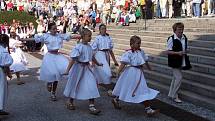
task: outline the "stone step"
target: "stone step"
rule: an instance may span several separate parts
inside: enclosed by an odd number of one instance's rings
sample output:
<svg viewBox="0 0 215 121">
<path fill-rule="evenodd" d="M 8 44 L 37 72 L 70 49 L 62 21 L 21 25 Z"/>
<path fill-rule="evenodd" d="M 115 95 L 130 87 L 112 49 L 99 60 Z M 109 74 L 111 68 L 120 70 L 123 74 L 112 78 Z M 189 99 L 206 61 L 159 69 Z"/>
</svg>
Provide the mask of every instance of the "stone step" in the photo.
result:
<svg viewBox="0 0 215 121">
<path fill-rule="evenodd" d="M 197 47 L 189 46 L 190 50 L 189 54 L 190 53 L 191 54 L 202 55 L 206 56 L 215 57 L 215 49 L 205 48 L 201 47 Z M 162 49 L 164 52 L 166 48 L 166 44 L 164 43 L 159 43 L 144 41 L 141 42 L 141 47 L 148 47 L 158 49 Z M 118 47 L 116 48 L 122 49 L 126 49 L 130 48 L 129 41 L 125 40 L 126 39 L 119 39 L 113 38 L 115 45 L 116 46 Z M 125 42 L 127 41 L 127 43 L 123 44 L 118 44 L 118 42 Z"/>
<path fill-rule="evenodd" d="M 208 65 L 215 66 L 215 59 L 214 57 L 204 56 L 192 54 L 188 54 L 189 56 L 190 61 L 193 63 L 197 63 L 204 64 Z M 157 49 L 145 47 L 142 47 L 146 53 L 151 55 L 158 56 L 167 57 L 167 56 L 165 53 L 164 55 L 161 49 Z M 120 55 L 126 51 L 124 50 L 116 48 L 118 47 L 116 46 L 115 45 L 114 52 L 115 53 L 118 55 Z"/>
<path fill-rule="evenodd" d="M 183 74 L 184 78 L 189 80 L 191 81 L 186 81 L 187 83 L 190 82 L 190 83 L 195 84 L 195 82 L 197 86 L 203 86 L 204 85 L 202 85 L 198 84 L 200 85 L 197 85 L 198 82 L 202 84 L 204 84 L 206 90 L 207 89 L 211 89 L 209 85 L 215 86 L 215 81 L 214 83 L 215 77 L 215 76 L 210 76 L 205 74 L 189 71 L 184 71 Z M 165 65 L 155 64 L 157 63 L 151 63 L 150 61 L 150 65 L 152 66 L 153 70 L 153 72 L 157 74 L 158 76 L 158 73 L 164 77 L 166 78 L 161 81 L 170 80 L 171 80 L 171 78 L 172 72 L 170 68 Z M 160 78 L 150 74 L 152 74 L 152 72 L 151 72 L 149 73 L 150 77 L 156 77 L 154 78 L 160 79 Z M 67 49 L 63 50 L 67 52 L 67 53 L 71 51 Z M 212 93 L 211 93 L 209 94 L 214 94 Z M 214 91 L 215 93 L 215 88 Z M 204 88 L 204 87 L 201 87 L 203 88 Z M 206 86 L 207 85 L 209 86 Z"/>
<path fill-rule="evenodd" d="M 196 102 L 194 103 L 200 105 L 199 102 L 204 103 L 202 104 L 206 104 L 201 106 L 214 106 L 215 108 L 214 100 L 212 100 L 212 99 L 205 96 L 199 95 L 200 94 L 195 94 L 195 93 L 183 90 L 181 92 L 180 90 L 180 95 L 182 95 L 182 99 L 185 100 L 186 100 L 191 102 Z M 153 87 L 160 90 L 162 92 L 166 91 L 166 93 L 169 89 L 169 85 L 168 87 L 167 84 L 162 84 L 161 82 L 157 81 L 148 81 L 148 84 Z M 146 70 L 145 71 L 145 75 L 147 78 L 147 72 L 148 74 L 155 73 L 158 75 L 160 74 L 159 73 Z M 66 53 L 70 53 L 71 50 L 69 50 L 64 48 L 60 51 L 62 51 Z M 206 87 L 208 86 L 203 85 L 202 91 L 203 90 L 207 92 L 207 89 L 211 89 Z M 158 77 L 154 80 L 163 79 L 160 77 Z M 185 82 L 185 86 L 181 85 L 185 88 L 186 87 L 186 83 Z M 149 76 L 152 77 L 156 77 L 154 74 L 153 76 Z M 194 85 L 199 85 L 195 83 L 194 83 Z M 166 87 L 164 88 L 158 88 L 160 87 Z M 165 74 L 161 74 L 159 75 L 164 75 Z M 169 76 L 169 80 L 171 80 L 170 78 Z M 200 86 L 202 86 L 201 83 Z M 187 82 L 189 81 L 185 81 Z M 169 82 L 170 84 L 170 81 Z M 213 89 L 212 90 L 213 92 Z M 210 90 L 209 91 L 210 93 Z M 194 100 L 195 98 L 195 101 Z"/>
<path fill-rule="evenodd" d="M 208 48 L 196 47 L 190 46 L 190 52 L 189 52 L 190 54 L 199 55 L 214 57 L 215 57 L 215 50 L 213 49 Z M 144 48 L 148 48 L 161 49 L 160 53 L 164 51 L 165 51 L 166 47 L 164 43 L 158 43 L 150 42 L 142 41 L 141 46 Z M 117 39 L 117 41 L 114 37 L 113 39 L 115 44 L 115 48 L 118 49 L 126 50 L 130 48 L 129 41 L 128 41 L 124 39 Z M 122 43 L 120 42 L 124 42 L 123 44 L 119 44 L 117 43 Z"/>
<path fill-rule="evenodd" d="M 149 20 L 149 18 L 146 22 L 146 25 L 155 25 L 160 26 L 158 25 L 165 27 L 171 27 L 174 23 L 179 22 L 185 23 L 184 24 L 186 29 L 186 27 L 210 27 L 215 25 L 214 20 L 214 18 L 210 18 L 208 19 L 202 18 L 204 19 L 169 19 L 171 20 L 165 19 L 158 19 L 152 20 L 154 19 Z M 138 20 L 136 24 L 140 25 L 144 25 L 145 23 L 145 21 L 143 20 Z"/>
<path fill-rule="evenodd" d="M 215 74 L 215 66 L 210 66 L 202 64 L 196 63 L 192 63 L 191 61 L 192 68 L 191 70 L 196 72 L 208 74 L 214 76 Z M 149 56 L 149 61 L 155 63 L 165 65 L 167 66 L 168 64 L 168 59 L 165 57 L 150 55 Z"/>
<path fill-rule="evenodd" d="M 107 32 L 110 33 L 111 36 L 115 34 L 125 34 L 125 33 L 129 35 L 147 36 L 156 37 L 163 37 L 167 39 L 167 38 L 173 34 L 172 32 L 162 31 L 146 31 L 140 30 L 142 31 L 134 30 L 122 29 L 118 29 L 110 28 L 112 29 L 108 29 Z M 186 33 L 185 33 L 188 39 L 191 40 L 199 40 L 214 41 L 215 35 L 212 33 L 204 33 L 204 34 L 196 32 L 188 32 Z"/>
<path fill-rule="evenodd" d="M 193 67 L 191 70 L 197 72 L 205 73 L 210 75 L 214 75 L 215 73 L 215 66 L 200 64 L 199 63 L 191 62 L 191 63 Z M 165 57 L 159 56 L 149 55 L 149 61 L 153 62 L 154 63 L 165 65 L 167 65 L 167 58 Z M 121 50 L 116 48 L 115 47 L 114 52 L 117 56 L 121 56 L 121 55 L 124 51 L 125 50 Z M 77 43 L 73 42 L 71 43 L 69 43 L 64 46 L 64 48 L 69 49 L 67 50 L 71 50 L 72 46 L 73 46 Z M 120 51 L 120 53 L 116 53 L 119 51 Z"/>
<path fill-rule="evenodd" d="M 188 101 L 197 105 L 206 107 L 213 110 L 215 109 L 215 100 L 210 98 L 208 98 L 204 96 L 198 95 L 200 94 L 195 94 L 195 93 L 183 90 L 182 90 L 178 92 L 180 93 L 179 94 L 182 99 L 186 101 Z M 161 93 L 165 93 L 167 95 L 169 90 L 169 86 L 168 86 L 161 84 L 157 81 L 152 80 L 148 80 L 148 84 L 150 88 L 151 87 L 160 91 Z"/>
<path fill-rule="evenodd" d="M 215 80 L 215 76 L 210 75 L 197 72 L 195 72 L 192 70 L 190 71 L 185 71 L 184 74 L 184 78 L 189 80 L 193 80 L 200 81 L 201 83 L 205 83 L 209 85 L 215 85 L 212 80 Z M 156 66 L 156 71 L 160 71 L 158 72 L 163 73 L 170 75 L 172 74 L 170 73 L 172 73 L 170 68 L 168 67 L 166 66 L 168 65 L 162 65 L 154 63 L 154 66 Z M 64 49 L 68 49 L 66 50 L 71 51 L 71 46 L 73 45 L 65 45 Z M 115 53 L 115 51 L 113 52 L 117 55 L 122 55 L 120 54 Z M 166 69 L 165 70 L 165 71 L 162 70 Z M 202 80 L 203 82 L 201 82 Z"/>
<path fill-rule="evenodd" d="M 215 86 L 215 81 L 214 83 L 215 77 L 214 75 L 210 75 L 202 73 L 192 71 L 188 70 L 186 71 L 182 71 L 183 75 L 183 78 L 189 80 L 193 82 L 199 83 L 210 86 L 210 85 Z M 157 72 L 164 75 L 172 76 L 172 72 L 171 68 L 165 65 L 158 64 L 156 63 L 150 62 L 150 64 L 153 68 L 153 71 L 156 72 Z"/>
<path fill-rule="evenodd" d="M 173 31 L 172 26 L 157 25 L 152 24 L 150 25 L 148 24 L 145 26 L 146 25 L 134 24 L 133 25 L 127 26 L 121 26 L 111 25 L 107 27 L 109 28 L 113 28 L 117 29 L 118 28 L 132 30 L 140 30 L 155 31 L 166 31 L 171 32 Z M 214 33 L 215 31 L 215 29 L 212 27 L 205 27 L 205 26 L 201 28 L 193 27 L 189 27 L 189 29 L 186 25 L 184 29 L 185 34 L 187 32 L 194 32 L 209 33 Z"/>
<path fill-rule="evenodd" d="M 193 92 L 200 95 L 215 99 L 215 94 L 214 96 L 215 90 L 214 86 L 210 85 L 205 85 L 201 83 L 200 83 L 190 80 L 183 79 L 182 82 L 181 88 L 179 89 L 185 90 L 191 92 Z M 152 71 L 144 70 L 145 77 L 148 79 L 157 81 L 158 82 L 169 87 L 170 87 L 171 82 L 172 78 L 171 76 L 162 74 L 158 72 Z"/>
<path fill-rule="evenodd" d="M 215 59 L 212 55 L 212 58 L 211 56 L 201 55 L 194 53 L 189 53 L 188 55 L 192 56 L 190 58 L 190 60 L 195 63 L 199 62 L 198 63 L 200 62 L 201 64 L 215 65 L 215 63 L 210 61 L 210 60 L 215 60 Z M 157 48 L 152 48 L 149 46 L 142 46 L 142 47 L 146 53 L 148 53 L 154 55 L 162 56 L 167 57 L 167 55 L 163 53 L 165 50 Z M 131 47 L 127 46 L 129 45 L 121 44 L 115 44 L 115 45 L 114 49 L 117 50 L 123 50 L 120 52 L 123 52 Z M 209 60 L 209 62 L 204 62 L 202 63 L 202 61 L 197 59 L 200 59 L 198 58 L 207 59 Z M 206 61 L 205 59 L 204 61 Z"/>
<path fill-rule="evenodd" d="M 199 40 L 188 40 L 189 44 L 189 46 L 201 47 L 206 48 L 214 49 L 215 47 L 215 41 L 211 41 Z M 129 44 L 130 38 L 133 35 L 125 34 L 121 34 L 111 33 L 110 37 L 111 36 L 113 40 L 114 41 L 121 44 Z M 140 36 L 143 42 L 144 41 L 159 43 L 163 43 L 161 44 L 165 43 L 165 45 L 167 41 L 167 37 L 160 37 L 144 36 Z M 94 33 L 93 36 L 93 40 L 97 34 L 98 33 Z M 120 39 L 125 39 L 122 41 L 118 41 L 118 37 L 120 37 Z"/>
</svg>

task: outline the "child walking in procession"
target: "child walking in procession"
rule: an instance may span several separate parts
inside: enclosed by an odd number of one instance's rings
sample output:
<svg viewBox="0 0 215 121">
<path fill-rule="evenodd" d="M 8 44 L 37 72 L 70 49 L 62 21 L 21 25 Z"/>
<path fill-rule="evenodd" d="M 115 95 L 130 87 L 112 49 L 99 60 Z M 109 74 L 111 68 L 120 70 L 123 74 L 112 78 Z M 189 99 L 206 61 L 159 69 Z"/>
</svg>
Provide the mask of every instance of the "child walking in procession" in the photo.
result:
<svg viewBox="0 0 215 121">
<path fill-rule="evenodd" d="M 0 115 L 9 115 L 9 113 L 5 111 L 6 102 L 8 89 L 7 79 L 7 75 L 10 79 L 11 77 L 9 66 L 13 63 L 13 60 L 9 53 L 8 49 L 5 48 L 9 48 L 9 37 L 5 34 L 0 34 Z"/>
<path fill-rule="evenodd" d="M 47 46 L 48 52 L 44 55 L 40 69 L 40 80 L 47 82 L 47 89 L 50 93 L 51 91 L 51 99 L 52 101 L 56 101 L 56 95 L 55 95 L 58 83 L 58 81 L 60 81 L 62 77 L 62 74 L 65 73 L 67 67 L 69 62 L 67 58 L 62 54 L 59 51 L 60 48 L 62 48 L 63 42 L 63 40 L 69 41 L 71 39 L 78 39 L 81 37 L 78 35 L 74 35 L 72 36 L 68 34 L 61 34 L 57 33 L 57 26 L 54 24 L 56 23 L 50 23 L 48 26 L 48 28 L 49 32 L 41 35 L 35 35 L 35 41 L 38 42 L 42 42 Z"/>
<path fill-rule="evenodd" d="M 22 51 L 20 47 L 24 46 L 22 45 L 24 44 L 20 41 L 20 37 L 15 33 L 15 27 L 11 27 L 10 36 L 9 42 L 10 52 L 13 59 L 13 63 L 10 67 L 10 71 L 11 69 L 12 73 L 15 73 L 17 77 L 17 85 L 21 85 L 25 83 L 24 81 L 20 80 L 20 73 L 26 70 L 27 70 L 27 69 L 26 65 L 27 67 L 28 62 L 25 56 L 23 51 Z"/>
<path fill-rule="evenodd" d="M 94 103 L 94 99 L 100 97 L 97 86 L 97 81 L 94 75 L 90 66 L 90 62 L 92 62 L 99 66 L 102 66 L 102 64 L 98 63 L 93 56 L 93 52 L 92 47 L 87 43 L 91 41 L 92 32 L 88 29 L 84 28 L 81 34 L 82 41 L 74 47 L 70 55 L 71 59 L 69 65 L 65 74 L 69 74 L 68 81 L 65 88 L 64 93 L 65 96 L 70 98 L 66 104 L 67 108 L 71 110 L 75 110 L 74 99 L 85 100 L 89 100 L 89 110 L 91 114 L 98 115 L 101 111 L 96 108 Z"/>
<path fill-rule="evenodd" d="M 159 92 L 155 90 L 148 87 L 145 80 L 143 70 L 143 65 L 147 64 L 146 65 L 149 70 L 152 70 L 147 61 L 149 59 L 142 49 L 140 49 L 141 42 L 141 38 L 137 36 L 132 36 L 130 39 L 130 43 L 131 49 L 127 51 L 121 56 L 121 61 L 120 59 L 121 64 L 119 68 L 118 73 L 121 73 L 119 78 L 114 88 L 113 93 L 115 97 L 112 101 L 113 104 L 116 109 L 121 109 L 120 105 L 119 104 L 119 100 L 120 100 L 131 103 L 139 103 L 143 102 L 143 103 L 145 107 L 146 115 L 151 116 L 159 112 L 159 110 L 155 110 L 151 109 L 149 102 L 156 97 Z"/>
<path fill-rule="evenodd" d="M 95 57 L 98 62 L 103 64 L 103 66 L 95 66 L 95 71 L 97 79 L 98 77 L 99 83 L 100 84 L 104 84 L 104 86 L 107 90 L 108 88 L 108 95 L 110 95 L 112 94 L 111 85 L 111 77 L 112 77 L 110 65 L 110 56 L 111 56 L 116 66 L 118 66 L 118 62 L 117 62 L 114 54 L 112 50 L 113 48 L 113 44 L 112 39 L 106 31 L 106 25 L 102 24 L 99 27 L 100 34 L 97 36 L 96 36 L 95 40 L 92 44 L 92 47 L 95 52 Z"/>
</svg>

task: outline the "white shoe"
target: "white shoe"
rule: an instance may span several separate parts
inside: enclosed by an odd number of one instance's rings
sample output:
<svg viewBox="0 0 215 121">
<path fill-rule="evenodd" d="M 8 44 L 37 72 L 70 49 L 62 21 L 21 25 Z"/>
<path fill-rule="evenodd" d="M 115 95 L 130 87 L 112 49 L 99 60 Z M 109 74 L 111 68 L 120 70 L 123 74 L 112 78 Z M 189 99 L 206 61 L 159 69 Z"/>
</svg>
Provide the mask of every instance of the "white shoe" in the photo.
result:
<svg viewBox="0 0 215 121">
<path fill-rule="evenodd" d="M 147 116 L 150 116 L 148 117 L 153 116 L 159 113 L 161 111 L 158 109 L 154 110 L 149 107 L 145 109 L 146 111 Z"/>
<path fill-rule="evenodd" d="M 112 90 L 110 88 L 107 92 L 108 96 L 112 97 L 113 95 L 112 94 Z"/>
<path fill-rule="evenodd" d="M 178 99 L 180 98 L 176 98 L 172 100 L 177 103 L 182 103 L 182 100 Z"/>
</svg>

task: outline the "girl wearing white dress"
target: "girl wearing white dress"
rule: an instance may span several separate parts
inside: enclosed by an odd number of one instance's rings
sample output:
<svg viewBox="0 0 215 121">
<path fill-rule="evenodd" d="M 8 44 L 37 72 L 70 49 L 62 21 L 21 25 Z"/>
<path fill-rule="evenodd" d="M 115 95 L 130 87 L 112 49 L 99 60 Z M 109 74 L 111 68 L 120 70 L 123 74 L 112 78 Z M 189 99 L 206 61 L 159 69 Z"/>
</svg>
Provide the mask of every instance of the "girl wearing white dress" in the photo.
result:
<svg viewBox="0 0 215 121">
<path fill-rule="evenodd" d="M 131 49 L 127 51 L 122 55 L 121 60 L 121 64 L 119 68 L 118 73 L 122 73 L 121 74 L 115 86 L 113 91 L 113 95 L 116 96 L 112 101 L 113 104 L 116 109 L 121 109 L 120 105 L 119 104 L 119 100 L 132 103 L 139 103 L 143 102 L 144 106 L 145 106 L 146 114 L 150 116 L 155 114 L 159 112 L 159 110 L 154 110 L 150 108 L 149 101 L 155 98 L 159 92 L 155 90 L 148 87 L 145 80 L 143 72 L 143 66 L 145 63 L 147 67 L 150 71 L 151 69 L 147 61 L 148 59 L 143 50 L 140 49 L 141 42 L 141 38 L 137 36 L 132 36 L 130 40 L 130 43 Z"/>
<path fill-rule="evenodd" d="M 17 84 L 20 85 L 25 83 L 25 82 L 20 80 L 20 73 L 26 70 L 27 70 L 27 69 L 26 65 L 27 67 L 28 62 L 23 52 L 20 47 L 24 45 L 23 44 L 21 41 L 18 40 L 20 39 L 18 35 L 15 32 L 15 27 L 11 27 L 10 35 L 9 44 L 11 55 L 13 59 L 13 63 L 10 67 L 10 70 L 14 73 L 16 74 L 17 78 Z"/>
<path fill-rule="evenodd" d="M 118 66 L 118 64 L 115 58 L 115 56 L 112 50 L 113 48 L 113 44 L 112 39 L 106 32 L 106 25 L 102 24 L 99 27 L 100 34 L 97 36 L 96 36 L 95 40 L 92 44 L 92 47 L 95 52 L 95 57 L 98 62 L 103 64 L 103 66 L 95 66 L 95 68 L 94 70 L 98 79 L 99 83 L 104 85 L 104 87 L 108 89 L 108 94 L 111 94 L 112 92 L 111 87 L 110 89 L 111 79 L 112 73 L 111 75 L 110 60 L 110 56 L 111 56 L 116 66 Z"/>
<path fill-rule="evenodd" d="M 9 115 L 9 113 L 5 111 L 3 110 L 5 110 L 5 106 L 7 97 L 7 90 L 8 92 L 7 88 L 8 88 L 6 77 L 7 75 L 10 79 L 11 77 L 9 66 L 13 63 L 13 60 L 9 53 L 9 51 L 5 48 L 9 48 L 9 37 L 5 34 L 0 34 L 0 115 Z"/>
<path fill-rule="evenodd" d="M 55 23 L 50 23 L 48 27 L 49 33 L 47 33 L 40 35 L 35 34 L 35 39 L 36 43 L 41 42 L 42 42 L 47 46 L 48 52 L 44 55 L 40 69 L 40 80 L 47 82 L 47 89 L 50 93 L 51 91 L 51 99 L 52 101 L 56 101 L 56 97 L 55 94 L 57 87 L 58 81 L 61 80 L 63 72 L 64 73 L 65 73 L 68 63 L 68 59 L 62 54 L 59 51 L 60 48 L 62 48 L 63 42 L 64 40 L 68 41 L 71 39 L 77 39 L 81 37 L 78 35 L 70 36 L 72 35 L 66 34 L 61 34 L 57 33 L 57 25 L 56 27 Z"/>
<path fill-rule="evenodd" d="M 97 62 L 93 56 L 93 51 L 91 47 L 91 46 L 87 43 L 91 41 L 91 38 L 92 34 L 90 30 L 85 28 L 81 33 L 82 41 L 74 47 L 70 55 L 71 59 L 69 65 L 65 74 L 69 74 L 68 82 L 67 83 L 65 88 L 64 93 L 65 96 L 70 98 L 68 102 L 66 104 L 67 108 L 71 110 L 75 110 L 74 99 L 85 100 L 89 100 L 89 109 L 90 113 L 96 115 L 100 113 L 101 111 L 95 108 L 94 102 L 94 98 L 96 98 L 100 97 L 97 86 L 97 81 L 92 71 L 90 64 L 91 61 L 98 65 L 99 66 L 103 66 Z"/>
</svg>

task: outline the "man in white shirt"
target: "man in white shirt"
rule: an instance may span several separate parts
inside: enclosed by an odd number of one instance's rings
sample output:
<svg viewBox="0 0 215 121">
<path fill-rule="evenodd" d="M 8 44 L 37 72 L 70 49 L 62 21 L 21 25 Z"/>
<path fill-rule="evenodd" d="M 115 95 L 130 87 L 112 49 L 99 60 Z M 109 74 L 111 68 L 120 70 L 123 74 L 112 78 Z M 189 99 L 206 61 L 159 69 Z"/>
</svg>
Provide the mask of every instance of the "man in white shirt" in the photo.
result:
<svg viewBox="0 0 215 121">
<path fill-rule="evenodd" d="M 168 38 L 167 43 L 167 51 L 166 51 L 168 55 L 168 66 L 172 68 L 173 74 L 173 79 L 171 83 L 169 92 L 168 96 L 173 99 L 173 101 L 177 103 L 181 103 L 182 101 L 179 99 L 178 94 L 179 90 L 182 80 L 182 71 L 181 73 L 182 68 L 186 66 L 185 61 L 185 56 L 187 52 L 186 50 L 187 46 L 187 39 L 185 35 L 183 34 L 184 28 L 184 24 L 179 22 L 180 23 L 175 23 L 173 26 L 173 30 L 174 34 Z"/>
</svg>

